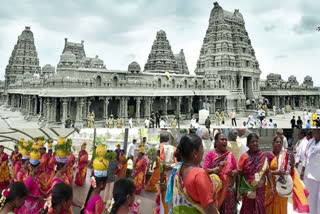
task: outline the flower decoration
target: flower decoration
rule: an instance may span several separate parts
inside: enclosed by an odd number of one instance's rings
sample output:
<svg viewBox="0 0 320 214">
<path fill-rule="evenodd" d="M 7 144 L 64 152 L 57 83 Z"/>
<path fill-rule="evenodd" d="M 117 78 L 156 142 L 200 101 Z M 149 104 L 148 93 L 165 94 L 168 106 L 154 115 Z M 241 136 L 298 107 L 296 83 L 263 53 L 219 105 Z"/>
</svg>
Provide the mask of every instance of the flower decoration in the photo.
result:
<svg viewBox="0 0 320 214">
<path fill-rule="evenodd" d="M 109 206 L 107 210 L 108 213 L 110 213 L 115 202 L 113 197 L 112 199 L 107 201 L 107 204 L 109 204 Z"/>
<path fill-rule="evenodd" d="M 48 212 L 51 213 L 52 213 L 53 210 L 52 205 L 52 196 L 49 196 L 46 200 L 44 207 L 44 209 L 48 209 Z"/>
<path fill-rule="evenodd" d="M 92 176 L 90 182 L 90 183 L 93 189 L 94 188 L 95 190 L 96 186 L 96 181 L 94 176 Z"/>
<path fill-rule="evenodd" d="M 10 193 L 10 189 L 5 189 L 2 191 L 2 195 L 6 198 L 8 197 Z"/>
</svg>

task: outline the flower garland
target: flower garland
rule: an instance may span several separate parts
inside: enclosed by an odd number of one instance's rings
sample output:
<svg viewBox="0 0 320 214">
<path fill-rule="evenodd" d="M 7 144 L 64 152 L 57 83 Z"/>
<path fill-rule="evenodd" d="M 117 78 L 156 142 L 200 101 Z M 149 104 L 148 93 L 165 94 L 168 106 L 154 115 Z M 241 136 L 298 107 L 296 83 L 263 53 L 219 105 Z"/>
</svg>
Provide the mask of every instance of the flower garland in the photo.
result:
<svg viewBox="0 0 320 214">
<path fill-rule="evenodd" d="M 0 209 L 1 211 L 4 207 L 5 203 L 7 197 L 9 197 L 10 191 L 10 189 L 4 189 L 1 194 L 0 203 Z"/>
<path fill-rule="evenodd" d="M 48 212 L 51 213 L 53 212 L 52 203 L 52 196 L 49 196 L 46 201 L 44 207 L 44 209 L 48 209 Z"/>
<path fill-rule="evenodd" d="M 94 176 L 92 176 L 90 182 L 91 185 L 94 190 L 96 187 L 96 181 Z"/>
</svg>

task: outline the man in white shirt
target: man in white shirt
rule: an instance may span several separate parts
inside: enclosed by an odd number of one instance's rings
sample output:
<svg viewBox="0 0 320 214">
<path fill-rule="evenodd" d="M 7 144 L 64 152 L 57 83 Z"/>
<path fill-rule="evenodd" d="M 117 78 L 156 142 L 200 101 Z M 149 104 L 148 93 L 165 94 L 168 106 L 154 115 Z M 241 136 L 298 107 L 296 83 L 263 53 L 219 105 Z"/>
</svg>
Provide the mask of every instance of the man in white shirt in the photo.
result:
<svg viewBox="0 0 320 214">
<path fill-rule="evenodd" d="M 304 178 L 306 188 L 309 193 L 309 195 L 307 199 L 309 204 L 309 208 L 310 214 L 319 214 L 320 212 L 320 156 L 320 129 L 313 129 L 312 131 L 313 137 L 309 142 L 306 149 L 305 156 L 305 160 L 303 163 L 304 168 L 303 166 L 300 176 L 303 181 Z"/>
<path fill-rule="evenodd" d="M 165 128 L 165 124 L 166 124 L 163 118 L 161 118 L 160 124 L 160 128 Z"/>
<path fill-rule="evenodd" d="M 304 117 L 305 123 L 303 124 L 307 124 L 308 119 L 309 121 L 308 114 L 307 110 L 305 110 L 304 113 Z"/>
<path fill-rule="evenodd" d="M 238 135 L 240 139 L 241 143 L 241 147 L 239 157 L 244 153 L 248 151 L 249 150 L 247 146 L 247 140 L 246 133 L 247 129 L 238 129 Z"/>
<path fill-rule="evenodd" d="M 195 126 L 196 120 L 194 115 L 191 120 L 191 124 L 190 122 L 192 128 Z"/>
<path fill-rule="evenodd" d="M 276 117 L 276 106 L 273 106 L 274 117 L 275 115 Z"/>
<path fill-rule="evenodd" d="M 288 143 L 287 139 L 283 133 L 283 129 L 277 129 L 277 130 L 276 134 L 281 137 L 282 137 L 283 143 L 283 150 L 286 150 L 288 147 Z"/>
<path fill-rule="evenodd" d="M 132 139 L 134 140 L 128 145 L 127 150 L 127 157 L 133 160 L 132 161 L 134 160 L 134 153 L 136 141 L 136 139 Z"/>
<path fill-rule="evenodd" d="M 233 126 L 237 127 L 235 126 L 237 126 L 236 119 L 236 113 L 234 109 L 231 113 L 232 125 Z"/>
<path fill-rule="evenodd" d="M 149 118 L 146 118 L 145 123 L 145 128 L 149 128 L 150 121 Z"/>
<path fill-rule="evenodd" d="M 301 171 L 301 167 L 302 169 L 301 163 L 304 162 L 305 152 L 307 146 L 309 141 L 312 137 L 312 132 L 310 129 L 306 134 L 305 130 L 301 129 L 300 131 L 299 129 L 298 138 L 299 140 L 296 145 L 294 150 L 296 154 L 295 157 L 295 166 L 298 170 L 299 174 Z"/>
</svg>

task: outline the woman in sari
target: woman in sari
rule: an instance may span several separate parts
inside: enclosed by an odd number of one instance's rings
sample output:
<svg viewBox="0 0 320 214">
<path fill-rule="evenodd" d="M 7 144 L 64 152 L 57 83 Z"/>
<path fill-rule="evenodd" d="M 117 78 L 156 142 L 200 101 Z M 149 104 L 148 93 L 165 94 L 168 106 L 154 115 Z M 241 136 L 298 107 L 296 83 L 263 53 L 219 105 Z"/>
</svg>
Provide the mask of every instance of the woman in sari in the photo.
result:
<svg viewBox="0 0 320 214">
<path fill-rule="evenodd" d="M 216 192 L 216 187 L 209 175 L 205 170 L 200 167 L 204 152 L 201 138 L 196 135 L 184 135 L 181 139 L 176 151 L 175 155 L 178 161 L 184 161 L 177 165 L 177 169 L 172 171 L 166 195 L 166 201 L 170 201 L 169 206 L 173 206 L 173 214 L 183 213 L 198 214 L 202 213 L 209 214 L 215 214 L 219 213 L 215 205 L 216 201 L 214 196 Z"/>
<path fill-rule="evenodd" d="M 240 176 L 238 181 L 240 184 L 237 188 L 237 197 L 240 202 L 241 196 L 243 197 L 241 211 L 240 209 L 240 214 L 244 214 L 250 212 L 254 214 L 265 214 L 266 212 L 264 204 L 265 198 L 265 191 L 266 175 L 267 175 L 269 182 L 271 181 L 271 176 L 269 172 L 268 163 L 267 159 L 265 155 L 259 148 L 258 142 L 259 138 L 255 133 L 250 133 L 247 138 L 247 145 L 249 150 L 241 155 L 238 165 L 239 171 Z M 273 196 L 273 184 L 271 187 L 271 193 Z"/>
<path fill-rule="evenodd" d="M 47 171 L 48 157 L 46 153 L 46 149 L 44 146 L 45 141 L 42 139 L 40 139 L 37 141 L 40 149 L 40 155 L 41 153 L 40 159 L 40 163 L 38 172 L 39 174 L 40 187 L 43 192 L 45 192 L 49 189 L 48 188 Z"/>
<path fill-rule="evenodd" d="M 119 158 L 119 164 L 120 168 L 119 171 L 118 178 L 122 178 L 126 177 L 127 166 L 128 166 L 127 162 L 127 158 L 125 154 L 124 150 L 121 150 Z"/>
<path fill-rule="evenodd" d="M 75 157 L 72 151 L 69 153 L 68 160 L 68 168 L 67 175 L 69 182 L 70 185 L 72 185 L 73 181 L 73 168 L 75 161 Z"/>
<path fill-rule="evenodd" d="M 0 145 L 0 179 L 0 190 L 5 189 L 9 186 L 10 182 L 10 178 L 8 162 L 9 159 L 7 154 L 5 153 L 4 152 L 4 146 L 2 145 Z"/>
<path fill-rule="evenodd" d="M 50 188 L 52 183 L 52 181 L 55 175 L 55 173 L 54 169 L 56 164 L 56 160 L 55 155 L 52 151 L 52 143 L 49 143 L 48 146 L 47 161 L 48 159 L 47 166 L 47 180 L 48 188 Z"/>
<path fill-rule="evenodd" d="M 130 209 L 134 204 L 135 196 L 134 194 L 135 190 L 135 186 L 133 182 L 129 179 L 124 178 L 115 182 L 115 184 L 113 194 L 114 203 L 108 212 L 108 214 L 117 214 L 124 213 L 133 214 L 132 210 Z"/>
<path fill-rule="evenodd" d="M 81 151 L 79 152 L 78 161 L 78 169 L 75 180 L 75 184 L 79 186 L 83 186 L 85 181 L 87 171 L 88 161 L 88 154 L 85 149 L 86 149 L 86 143 L 83 143 L 81 147 Z"/>
<path fill-rule="evenodd" d="M 136 189 L 135 194 L 140 194 L 143 188 L 144 188 L 146 172 L 148 163 L 146 158 L 145 155 L 145 151 L 143 145 L 142 147 L 141 145 L 140 150 L 138 157 L 135 162 L 135 175 L 134 182 Z"/>
<path fill-rule="evenodd" d="M 43 199 L 42 195 L 44 194 L 39 187 L 39 172 L 38 172 L 40 164 L 40 153 L 38 149 L 38 145 L 33 145 L 34 152 L 33 150 L 31 153 L 30 160 L 31 170 L 29 175 L 25 181 L 25 185 L 27 188 L 29 193 L 27 199 L 26 197 L 25 203 L 19 210 L 17 213 L 20 214 L 39 214 L 43 206 L 43 202 L 42 204 Z"/>
<path fill-rule="evenodd" d="M 307 200 L 307 192 L 296 173 L 294 169 L 294 162 L 293 153 L 290 155 L 285 151 L 282 150 L 283 144 L 283 139 L 279 136 L 274 136 L 272 146 L 274 151 L 268 154 L 267 153 L 267 157 L 272 178 L 273 186 L 275 186 L 277 177 L 282 175 L 286 175 L 286 171 L 289 164 L 291 165 L 290 175 L 292 178 L 294 183 L 293 194 L 293 205 L 294 211 L 301 213 L 309 213 L 309 208 Z M 284 197 L 280 196 L 276 191 L 273 198 L 271 192 L 271 187 L 270 183 L 267 183 L 266 190 L 266 196 L 265 200 L 266 212 L 268 214 L 286 214 L 287 212 L 288 201 L 288 197 Z"/>
<path fill-rule="evenodd" d="M 153 173 L 145 188 L 146 191 L 155 192 L 157 192 L 159 188 L 158 189 L 159 184 L 157 183 L 159 183 L 160 175 L 160 150 L 158 150 L 158 155 L 156 165 L 154 169 L 153 168 Z"/>
<path fill-rule="evenodd" d="M 58 183 L 53 187 L 51 197 L 48 197 L 44 206 L 44 213 L 51 214 L 67 214 L 70 209 L 71 209 L 73 196 L 73 190 L 71 186 L 64 183 Z"/>
<path fill-rule="evenodd" d="M 21 182 L 25 182 L 28 176 L 30 171 L 29 162 L 29 158 L 25 157 L 23 157 L 21 161 L 22 162 L 22 166 L 18 172 L 16 174 L 16 180 L 14 181 Z"/>
<path fill-rule="evenodd" d="M 93 175 L 90 182 L 91 184 L 84 204 L 80 212 L 80 214 L 102 214 L 105 210 L 103 198 L 100 195 L 101 191 L 105 189 L 107 181 L 107 175 L 109 162 L 104 157 L 106 153 L 106 149 L 103 145 L 99 145 L 98 147 L 97 145 L 96 152 L 97 156 L 93 162 L 94 177 Z"/>
<path fill-rule="evenodd" d="M 21 169 L 18 167 L 21 167 L 20 156 L 18 149 L 18 147 L 16 144 L 14 147 L 14 151 L 12 151 L 10 158 L 12 165 L 11 167 L 12 171 L 12 176 L 15 180 L 16 177 L 16 174 L 19 169 Z"/>
<path fill-rule="evenodd" d="M 234 182 L 233 177 L 237 176 L 237 166 L 235 158 L 233 154 L 229 151 L 227 151 L 227 141 L 226 137 L 223 133 L 219 133 L 215 135 L 215 149 L 208 152 L 205 158 L 204 165 L 205 170 L 210 174 L 217 174 L 222 182 L 222 188 L 217 194 L 217 207 L 221 214 L 233 214 L 235 209 L 235 191 L 233 190 Z"/>
<path fill-rule="evenodd" d="M 25 200 L 28 194 L 28 191 L 23 182 L 17 182 L 13 184 L 7 189 L 3 190 L 0 194 L 0 214 L 14 214 L 15 210 L 20 208 L 25 202 Z"/>
</svg>

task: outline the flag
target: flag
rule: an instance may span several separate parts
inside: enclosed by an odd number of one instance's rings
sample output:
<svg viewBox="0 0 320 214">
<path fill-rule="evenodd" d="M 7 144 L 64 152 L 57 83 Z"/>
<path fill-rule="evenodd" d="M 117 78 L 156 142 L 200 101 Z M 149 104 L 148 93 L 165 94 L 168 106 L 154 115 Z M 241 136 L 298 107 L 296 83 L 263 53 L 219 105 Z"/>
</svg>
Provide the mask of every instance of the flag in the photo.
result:
<svg viewBox="0 0 320 214">
<path fill-rule="evenodd" d="M 165 76 L 169 79 L 170 79 L 170 75 L 169 72 L 165 72 Z"/>
</svg>

